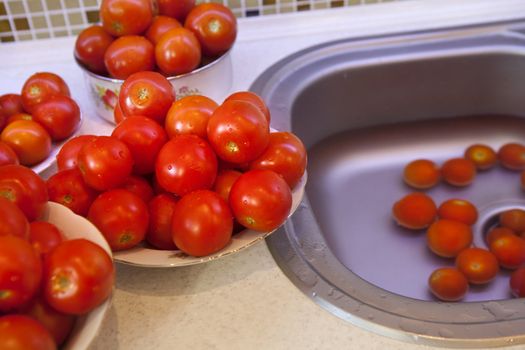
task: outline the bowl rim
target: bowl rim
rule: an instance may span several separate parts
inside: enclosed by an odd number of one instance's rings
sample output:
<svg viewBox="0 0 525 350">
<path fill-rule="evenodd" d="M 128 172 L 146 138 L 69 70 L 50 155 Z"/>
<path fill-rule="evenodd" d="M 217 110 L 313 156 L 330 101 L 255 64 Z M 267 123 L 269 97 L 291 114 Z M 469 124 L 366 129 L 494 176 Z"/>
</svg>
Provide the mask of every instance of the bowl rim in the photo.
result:
<svg viewBox="0 0 525 350">
<path fill-rule="evenodd" d="M 195 75 L 203 71 L 213 68 L 213 66 L 218 65 L 222 61 L 226 59 L 226 57 L 230 55 L 235 43 L 228 49 L 228 50 L 221 55 L 214 59 L 210 62 L 193 70 L 190 72 L 178 75 L 172 76 L 168 76 L 162 75 L 169 81 L 175 80 L 190 76 Z M 97 74 L 92 72 L 77 58 L 75 54 L 73 54 L 74 59 L 77 65 L 81 68 L 84 73 L 88 75 L 92 78 L 116 84 L 122 84 L 126 79 L 121 79 L 113 78 Z"/>
</svg>

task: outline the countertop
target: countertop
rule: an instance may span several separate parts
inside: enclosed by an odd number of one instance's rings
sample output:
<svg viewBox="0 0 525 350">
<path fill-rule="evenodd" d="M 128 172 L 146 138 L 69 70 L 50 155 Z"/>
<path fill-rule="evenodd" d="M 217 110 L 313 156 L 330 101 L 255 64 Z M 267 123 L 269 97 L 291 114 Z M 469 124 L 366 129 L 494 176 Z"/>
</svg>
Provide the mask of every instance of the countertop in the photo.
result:
<svg viewBox="0 0 525 350">
<path fill-rule="evenodd" d="M 112 306 L 97 336 L 90 349 L 209 349 L 337 349 L 346 348 L 369 349 L 428 349 L 426 346 L 403 342 L 366 331 L 334 316 L 318 306 L 296 288 L 286 277 L 275 263 L 264 242 L 235 254 L 208 263 L 187 267 L 167 269 L 148 269 L 117 264 L 117 280 Z M 255 78 L 273 63 L 291 53 L 314 44 L 345 37 L 361 37 L 380 34 L 519 19 L 525 17 L 525 0 L 420 0 L 414 1 L 390 2 L 332 10 L 328 10 L 244 19 L 239 19 L 239 37 L 231 53 L 234 70 L 232 91 L 248 89 Z M 80 70 L 74 62 L 72 54 L 74 38 L 58 39 L 0 45 L 0 94 L 19 91 L 25 79 L 36 71 L 51 71 L 60 74 L 69 85 L 73 96 L 80 104 L 84 117 L 82 133 L 109 134 L 113 126 L 96 116 L 89 102 Z"/>
</svg>

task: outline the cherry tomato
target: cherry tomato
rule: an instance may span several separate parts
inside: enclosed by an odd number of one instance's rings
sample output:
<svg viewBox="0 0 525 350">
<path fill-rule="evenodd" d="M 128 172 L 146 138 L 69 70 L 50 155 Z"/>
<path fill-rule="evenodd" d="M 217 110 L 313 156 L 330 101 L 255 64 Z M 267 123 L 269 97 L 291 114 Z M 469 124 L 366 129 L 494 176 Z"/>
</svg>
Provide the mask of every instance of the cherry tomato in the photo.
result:
<svg viewBox="0 0 525 350">
<path fill-rule="evenodd" d="M 38 291 L 42 277 L 42 267 L 40 258 L 27 240 L 13 235 L 0 236 L 0 312 L 11 311 L 22 306 L 33 298 Z"/>
<path fill-rule="evenodd" d="M 162 188 L 177 195 L 182 196 L 192 191 L 199 189 L 210 189 L 215 181 L 217 170 L 217 159 L 210 145 L 203 139 L 195 135 L 181 135 L 172 139 L 165 144 L 160 151 L 157 157 L 156 164 L 156 178 Z"/>
<path fill-rule="evenodd" d="M 157 3 L 159 10 L 159 14 L 175 18 L 180 21 L 183 22 L 186 17 L 191 10 L 195 5 L 195 0 L 158 0 Z"/>
<path fill-rule="evenodd" d="M 491 242 L 489 247 L 491 252 L 496 256 L 501 266 L 508 269 L 516 269 L 525 262 L 525 240 L 513 234 L 514 235 L 502 235 L 493 239 Z"/>
<path fill-rule="evenodd" d="M 490 146 L 482 144 L 475 144 L 468 147 L 465 151 L 464 157 L 471 160 L 475 165 L 477 169 L 482 170 L 486 170 L 492 168 L 497 162 L 497 154 Z"/>
<path fill-rule="evenodd" d="M 500 147 L 497 154 L 498 159 L 502 166 L 508 169 L 513 170 L 525 170 L 525 145 L 518 143 L 507 143 Z"/>
<path fill-rule="evenodd" d="M 11 235 L 17 236 L 25 239 L 29 239 L 29 223 L 25 215 L 19 207 L 12 202 L 3 197 L 0 197 L 0 236 Z"/>
<path fill-rule="evenodd" d="M 57 165 L 58 170 L 72 169 L 77 167 L 78 159 L 78 154 L 81 148 L 87 143 L 96 138 L 96 135 L 80 135 L 70 139 L 63 144 L 56 157 Z"/>
<path fill-rule="evenodd" d="M 264 115 L 256 106 L 249 102 L 233 100 L 225 102 L 214 111 L 208 123 L 207 130 L 208 139 L 218 157 L 229 162 L 238 164 L 253 161 L 263 153 L 269 143 L 270 137 L 269 127 Z"/>
<path fill-rule="evenodd" d="M 30 76 L 25 82 L 22 88 L 21 94 L 22 102 L 25 111 L 31 113 L 34 106 L 56 95 L 61 95 L 70 96 L 69 88 L 64 80 L 59 75 L 49 72 L 39 72 Z"/>
<path fill-rule="evenodd" d="M 473 182 L 476 175 L 476 166 L 471 160 L 463 158 L 455 158 L 447 160 L 442 166 L 441 169 L 441 174 L 444 181 L 449 184 L 455 186 L 461 187 L 470 185 Z"/>
<path fill-rule="evenodd" d="M 113 36 L 136 35 L 143 33 L 147 29 L 151 22 L 153 17 L 153 13 L 152 2 L 149 0 L 102 0 L 99 11 L 102 24 L 105 31 Z"/>
<path fill-rule="evenodd" d="M 484 284 L 493 280 L 499 272 L 499 266 L 498 261 L 495 255 L 489 251 L 481 248 L 471 247 L 460 252 L 456 258 L 455 262 L 456 266 L 465 276 L 470 283 L 477 284 Z"/>
<path fill-rule="evenodd" d="M 75 213 L 84 217 L 87 215 L 89 208 L 98 195 L 97 191 L 86 184 L 80 171 L 78 168 L 60 170 L 47 179 L 47 187 L 49 196 L 49 200 L 63 205 L 67 207 Z"/>
<path fill-rule="evenodd" d="M 189 30 L 182 27 L 171 29 L 162 35 L 155 46 L 155 57 L 157 65 L 162 72 L 167 75 L 172 76 L 188 73 L 197 68 L 201 60 L 201 49 L 200 44 L 195 35 Z"/>
<path fill-rule="evenodd" d="M 121 189 L 114 189 L 105 192 L 98 196 L 91 206 L 88 213 L 88 218 L 102 233 L 113 251 L 128 249 L 140 243 L 144 238 L 148 228 L 149 216 L 147 206 L 139 196 L 127 190 Z"/>
<path fill-rule="evenodd" d="M 154 45 L 144 37 L 133 35 L 126 35 L 119 38 L 112 42 L 105 52 L 104 59 L 105 66 L 111 77 L 119 79 L 125 79 L 132 74 L 141 71 L 150 71 L 154 69 L 155 65 Z"/>
<path fill-rule="evenodd" d="M 8 350 L 30 350 L 56 350 L 57 347 L 52 336 L 44 326 L 33 318 L 23 315 L 11 314 L 0 317 L 0 348 Z"/>
<path fill-rule="evenodd" d="M 269 144 L 262 154 L 256 159 L 249 164 L 249 169 L 264 169 L 271 170 L 283 177 L 292 190 L 300 180 L 306 170 L 307 160 L 307 155 L 306 150 L 301 140 L 291 132 L 275 132 L 269 134 Z"/>
<path fill-rule="evenodd" d="M 17 156 L 21 165 L 31 166 L 39 163 L 47 158 L 51 151 L 51 138 L 48 132 L 37 122 L 28 120 L 18 120 L 7 125 L 0 134 L 0 140 L 10 146 L 17 155 Z"/>
<path fill-rule="evenodd" d="M 24 112 L 21 95 L 17 94 L 10 93 L 4 94 L 0 96 L 0 111 L 7 117 L 11 116 L 11 115 Z"/>
<path fill-rule="evenodd" d="M 119 103 L 116 103 L 114 109 L 114 123 L 118 125 L 121 121 L 125 119 L 126 117 L 122 111 L 122 110 Z"/>
<path fill-rule="evenodd" d="M 104 53 L 113 41 L 115 39 L 99 25 L 91 25 L 80 32 L 77 37 L 75 44 L 74 54 L 77 60 L 81 62 L 88 70 L 94 73 L 104 75 L 108 73 L 104 63 Z"/>
<path fill-rule="evenodd" d="M 13 150 L 7 143 L 0 141 L 0 166 L 12 164 L 19 164 L 19 160 L 17 155 L 16 154 Z"/>
<path fill-rule="evenodd" d="M 192 31 L 197 37 L 202 47 L 203 54 L 207 56 L 217 56 L 221 55 L 230 49 L 236 39 L 237 31 L 237 22 L 235 16 L 229 8 L 219 3 L 201 3 L 193 8 L 188 15 L 185 21 L 184 26 Z"/>
<path fill-rule="evenodd" d="M 165 128 L 169 137 L 172 138 L 178 135 L 187 134 L 193 134 L 205 139 L 207 138 L 207 124 L 212 114 L 218 106 L 216 102 L 209 98 L 201 95 L 190 95 L 182 98 L 173 103 L 167 113 L 165 123 Z"/>
<path fill-rule="evenodd" d="M 146 38 L 151 41 L 155 46 L 162 35 L 172 29 L 177 28 L 181 28 L 182 26 L 180 22 L 176 19 L 171 17 L 159 15 L 159 16 L 154 17 L 152 22 L 145 34 Z"/>
<path fill-rule="evenodd" d="M 473 237 L 471 228 L 467 225 L 459 221 L 443 219 L 439 219 L 431 224 L 427 231 L 427 244 L 431 251 L 439 256 L 447 258 L 451 257 L 455 257 L 463 250 L 467 248 L 471 245 Z"/>
<path fill-rule="evenodd" d="M 443 219 L 446 219 L 460 221 L 468 225 L 472 225 L 476 222 L 478 217 L 478 213 L 477 209 L 473 204 L 466 200 L 462 199 L 449 199 L 444 202 L 439 206 L 438 211 L 438 216 Z"/>
<path fill-rule="evenodd" d="M 428 280 L 429 288 L 433 295 L 439 299 L 445 301 L 457 301 L 462 299 L 468 291 L 468 282 L 465 276 L 458 269 L 450 267 L 443 267 L 433 271 Z"/>
<path fill-rule="evenodd" d="M 485 238 L 486 238 L 487 245 L 490 247 L 491 243 L 495 240 L 502 236 L 507 235 L 515 235 L 514 231 L 511 230 L 507 228 L 501 227 L 495 227 L 490 230 L 487 234 Z"/>
<path fill-rule="evenodd" d="M 231 188 L 235 182 L 242 174 L 241 172 L 235 170 L 229 169 L 221 169 L 218 173 L 215 182 L 213 186 L 213 190 L 219 194 L 224 200 L 228 201 Z"/>
<path fill-rule="evenodd" d="M 392 210 L 393 217 L 397 224 L 405 228 L 416 230 L 422 229 L 427 227 L 435 220 L 437 213 L 437 209 L 435 204 L 431 197 L 423 193 L 415 192 L 405 196 L 396 202 L 394 204 Z"/>
<path fill-rule="evenodd" d="M 42 217 L 45 210 L 48 197 L 45 181 L 32 170 L 23 166 L 17 165 L 7 165 L 0 168 L 0 196 L 5 198 L 16 204 L 24 213 L 30 222 Z"/>
<path fill-rule="evenodd" d="M 172 234 L 174 242 L 178 248 L 189 255 L 196 256 L 204 256 L 212 254 L 224 248 L 229 242 L 231 238 L 233 227 L 233 217 L 227 202 L 216 193 L 209 190 L 198 190 L 187 194 L 180 199 L 176 204 L 173 214 L 172 221 Z"/>
<path fill-rule="evenodd" d="M 135 115 L 139 115 L 150 118 L 163 125 L 167 113 L 175 99 L 175 95 L 173 87 L 167 79 L 159 73 L 155 72 L 148 71 L 135 73 L 129 76 L 122 85 L 119 95 L 119 104 L 124 115 L 128 116 Z"/>
<path fill-rule="evenodd" d="M 238 91 L 228 96 L 223 102 L 234 100 L 239 100 L 249 102 L 257 106 L 265 116 L 269 125 L 271 120 L 271 115 L 269 110 L 266 104 L 262 98 L 254 92 L 248 91 Z"/>
<path fill-rule="evenodd" d="M 7 120 L 7 125 L 15 121 L 20 120 L 27 120 L 31 121 L 34 120 L 32 115 L 24 112 L 20 112 L 22 113 L 16 113 L 11 115 Z"/>
<path fill-rule="evenodd" d="M 72 135 L 79 125 L 81 120 L 80 109 L 76 102 L 67 96 L 59 95 L 60 96 L 55 96 L 41 103 L 33 108 L 33 116 L 34 120 L 43 126 L 49 134 L 53 141 L 60 141 Z"/>
<path fill-rule="evenodd" d="M 133 168 L 133 173 L 138 174 L 148 174 L 154 172 L 155 166 L 155 161 L 159 152 L 168 139 L 165 130 L 156 122 L 148 118 L 141 116 L 130 116 L 122 121 L 113 131 L 112 135 L 127 145 L 132 155 L 134 163 Z"/>
<path fill-rule="evenodd" d="M 516 233 L 520 233 L 525 231 L 525 210 L 519 209 L 512 209 L 501 212 L 499 215 L 499 222 L 501 226 L 508 228 Z"/>
<path fill-rule="evenodd" d="M 96 244 L 86 239 L 74 239 L 65 241 L 50 251 L 44 258 L 43 271 L 43 291 L 46 302 L 55 309 L 66 314 L 80 315 L 88 313 L 107 299 L 111 293 L 114 284 L 115 274 L 113 263 L 111 258 L 105 250 Z"/>
<path fill-rule="evenodd" d="M 265 232 L 269 232 L 277 228 L 284 223 L 290 212 L 292 204 L 292 196 L 290 188 L 283 178 L 273 171 L 255 169 L 242 174 L 233 185 L 230 191 L 229 202 L 235 217 L 239 223 L 245 227 L 258 231 Z"/>
<path fill-rule="evenodd" d="M 42 295 L 37 296 L 28 307 L 24 309 L 24 314 L 36 320 L 46 328 L 50 333 L 57 345 L 62 345 L 74 327 L 76 318 L 75 316 L 62 313 L 56 310 L 47 304 Z"/>
<path fill-rule="evenodd" d="M 403 173 L 403 179 L 407 185 L 417 189 L 426 189 L 430 188 L 434 186 L 440 181 L 441 175 L 440 170 L 436 163 L 430 160 L 426 159 L 418 159 L 408 163 L 405 167 Z"/>
<path fill-rule="evenodd" d="M 58 245 L 64 240 L 61 232 L 54 224 L 44 221 L 34 221 L 30 223 L 30 231 L 29 240 L 33 247 L 36 252 L 41 256 L 45 255 L 52 249 Z"/>
<path fill-rule="evenodd" d="M 157 249 L 168 250 L 173 250 L 177 249 L 172 236 L 171 228 L 173 212 L 174 212 L 177 201 L 176 197 L 167 193 L 157 195 L 148 203 L 149 214 L 150 218 L 148 231 L 146 237 L 147 242 Z"/>
<path fill-rule="evenodd" d="M 138 176 L 130 175 L 121 187 L 122 188 L 127 190 L 135 194 L 141 198 L 145 202 L 143 203 L 148 203 L 154 196 L 154 192 L 152 187 L 146 179 L 142 177 Z"/>
<path fill-rule="evenodd" d="M 519 268 L 512 272 L 509 282 L 510 288 L 513 295 L 514 296 L 518 298 L 522 298 L 525 297 L 525 267 L 519 267 Z"/>
<path fill-rule="evenodd" d="M 133 165 L 133 157 L 127 145 L 113 136 L 98 136 L 83 146 L 78 154 L 78 166 L 86 183 L 91 187 L 97 190 L 102 191 L 117 187 L 123 184 L 127 177 L 131 174 Z"/>
</svg>

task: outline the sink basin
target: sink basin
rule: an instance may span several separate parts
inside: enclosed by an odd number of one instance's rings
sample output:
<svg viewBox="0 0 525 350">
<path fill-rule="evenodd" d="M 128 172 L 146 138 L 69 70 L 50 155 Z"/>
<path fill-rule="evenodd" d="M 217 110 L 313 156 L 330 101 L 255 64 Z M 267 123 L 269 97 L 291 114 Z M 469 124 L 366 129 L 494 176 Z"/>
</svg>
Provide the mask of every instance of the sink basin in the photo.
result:
<svg viewBox="0 0 525 350">
<path fill-rule="evenodd" d="M 450 158 L 462 156 L 465 149 L 473 143 L 485 143 L 496 149 L 508 142 L 525 142 L 525 27 L 520 23 L 506 23 L 485 26 L 337 41 L 309 48 L 287 57 L 266 70 L 250 88 L 266 100 L 272 113 L 272 126 L 277 129 L 290 130 L 299 136 L 308 148 L 308 182 L 305 197 L 299 209 L 283 228 L 267 239 L 268 246 L 277 263 L 292 282 L 322 307 L 344 319 L 373 331 L 399 339 L 434 345 L 470 347 L 510 345 L 525 342 L 525 301 L 511 297 L 508 282 L 510 271 L 502 271 L 490 285 L 472 287 L 461 303 L 438 302 L 427 289 L 427 278 L 437 267 L 454 265 L 454 260 L 437 257 L 428 250 L 424 231 L 408 231 L 396 225 L 391 216 L 393 202 L 412 191 L 402 180 L 402 169 L 409 161 L 419 158 L 429 158 L 440 164 Z M 464 198 L 475 204 L 479 211 L 479 218 L 473 229 L 475 246 L 485 247 L 484 234 L 494 223 L 499 212 L 511 208 L 525 208 L 525 196 L 520 187 L 519 173 L 506 170 L 500 167 L 479 173 L 471 186 L 459 188 L 441 184 L 427 191 L 438 204 L 449 198 Z"/>
</svg>

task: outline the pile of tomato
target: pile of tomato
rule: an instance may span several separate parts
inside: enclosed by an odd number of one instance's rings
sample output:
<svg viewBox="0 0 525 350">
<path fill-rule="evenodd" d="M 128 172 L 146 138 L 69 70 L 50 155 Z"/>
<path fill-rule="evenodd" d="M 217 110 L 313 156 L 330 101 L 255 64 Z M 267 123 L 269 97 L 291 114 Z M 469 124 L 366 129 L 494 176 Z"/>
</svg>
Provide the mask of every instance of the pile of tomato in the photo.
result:
<svg viewBox="0 0 525 350">
<path fill-rule="evenodd" d="M 75 137 L 64 144 L 57 156 L 57 167 L 59 171 L 48 179 L 47 184 L 50 200 L 63 204 L 79 215 L 84 215 L 99 228 L 113 250 L 129 249 L 144 241 L 158 249 L 179 249 L 192 256 L 204 256 L 214 253 L 226 246 L 235 232 L 243 228 L 266 232 L 274 230 L 284 222 L 290 213 L 292 202 L 292 190 L 300 180 L 306 168 L 306 151 L 300 139 L 290 132 L 270 132 L 270 113 L 264 101 L 255 93 L 243 91 L 232 94 L 220 104 L 204 96 L 188 96 L 176 101 L 173 90 L 167 78 L 157 72 L 146 71 L 133 74 L 124 81 L 119 95 L 117 113 L 119 122 L 110 136 L 83 135 Z"/>
<path fill-rule="evenodd" d="M 455 267 L 441 267 L 432 272 L 428 281 L 430 291 L 439 299 L 447 301 L 461 300 L 468 292 L 469 284 L 485 284 L 491 282 L 502 268 L 513 271 L 509 282 L 512 293 L 519 298 L 525 296 L 525 211 L 518 208 L 505 211 L 499 214 L 497 225 L 489 230 L 484 237 L 489 249 L 471 246 L 473 238 L 472 227 L 478 218 L 477 208 L 466 199 L 453 198 L 445 201 L 438 207 L 430 196 L 421 191 L 407 194 L 393 205 L 392 212 L 395 221 L 402 227 L 413 230 L 426 230 L 427 246 L 435 254 L 441 257 L 455 259 Z M 406 164 L 403 173 L 404 182 L 411 187 L 421 190 L 432 188 L 442 181 L 456 187 L 468 186 L 473 182 L 478 171 L 485 171 L 492 168 L 498 163 L 505 168 L 514 171 L 521 171 L 521 185 L 525 190 L 525 145 L 517 143 L 506 143 L 496 151 L 487 145 L 481 144 L 472 145 L 466 149 L 463 157 L 449 159 L 440 167 L 433 161 L 426 159 L 418 159 Z"/>
<path fill-rule="evenodd" d="M 77 104 L 70 96 L 69 88 L 63 79 L 54 73 L 40 72 L 32 75 L 25 81 L 20 93 L 10 93 L 0 96 L 0 165 L 9 164 L 20 164 L 28 166 L 33 166 L 43 161 L 50 155 L 53 143 L 67 139 L 76 131 L 81 121 L 80 109 Z"/>
<path fill-rule="evenodd" d="M 115 275 L 112 259 L 106 251 L 99 246 L 85 239 L 66 240 L 60 228 L 42 219 L 48 199 L 46 184 L 34 171 L 24 166 L 11 164 L 0 166 L 0 349 L 56 349 L 58 345 L 63 344 L 74 325 L 77 316 L 87 314 L 106 300 L 112 291 Z"/>
<path fill-rule="evenodd" d="M 135 72 L 157 70 L 167 76 L 174 76 L 190 72 L 200 66 L 217 58 L 230 49 L 235 40 L 237 32 L 236 18 L 229 8 L 219 3 L 202 3 L 195 6 L 195 0 L 160 0 L 156 2 L 157 8 L 151 0 L 102 0 L 100 8 L 101 25 L 94 25 L 87 28 L 78 35 L 75 46 L 75 56 L 90 72 L 123 80 Z"/>
</svg>

